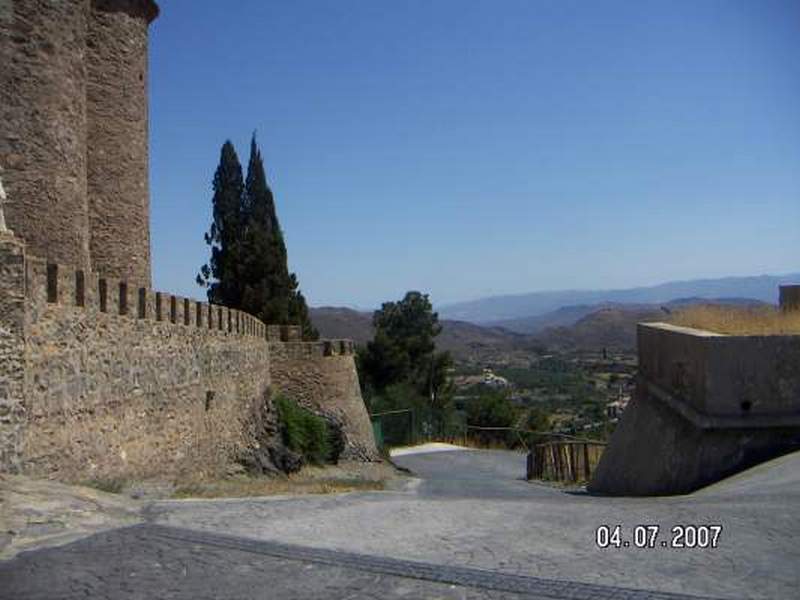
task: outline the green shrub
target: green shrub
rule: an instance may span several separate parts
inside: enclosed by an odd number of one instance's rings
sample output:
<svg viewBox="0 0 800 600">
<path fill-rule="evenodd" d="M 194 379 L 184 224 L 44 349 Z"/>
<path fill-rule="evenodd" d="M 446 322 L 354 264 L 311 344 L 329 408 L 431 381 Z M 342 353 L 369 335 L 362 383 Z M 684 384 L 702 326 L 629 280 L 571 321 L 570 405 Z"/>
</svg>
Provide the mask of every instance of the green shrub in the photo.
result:
<svg viewBox="0 0 800 600">
<path fill-rule="evenodd" d="M 509 428 L 515 426 L 517 418 L 517 409 L 511 402 L 507 391 L 497 390 L 486 390 L 479 397 L 471 399 L 466 406 L 466 416 L 467 424 L 471 426 L 489 428 Z M 480 444 L 490 445 L 495 444 L 502 444 L 512 447 L 518 440 L 518 435 L 512 431 L 472 430 L 469 434 Z"/>
<path fill-rule="evenodd" d="M 124 489 L 126 482 L 123 478 L 115 477 L 102 477 L 98 478 L 95 478 L 83 483 L 88 487 L 91 487 L 98 490 L 109 493 L 120 494 Z"/>
<path fill-rule="evenodd" d="M 332 456 L 331 435 L 327 421 L 323 418 L 316 415 L 286 397 L 278 397 L 275 401 L 279 417 L 283 442 L 289 449 L 302 455 L 306 461 L 315 464 L 323 464 L 330 461 Z"/>
</svg>

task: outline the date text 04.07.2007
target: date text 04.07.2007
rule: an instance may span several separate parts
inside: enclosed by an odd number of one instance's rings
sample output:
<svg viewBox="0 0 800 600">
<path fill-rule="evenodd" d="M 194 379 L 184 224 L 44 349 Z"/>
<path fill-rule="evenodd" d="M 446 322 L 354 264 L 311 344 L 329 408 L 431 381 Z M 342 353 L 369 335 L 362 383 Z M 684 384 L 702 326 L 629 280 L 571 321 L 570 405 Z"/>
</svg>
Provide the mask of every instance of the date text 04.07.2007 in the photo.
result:
<svg viewBox="0 0 800 600">
<path fill-rule="evenodd" d="M 657 524 L 647 524 L 637 525 L 628 530 L 621 525 L 603 525 L 597 526 L 595 538 L 596 545 L 602 549 L 611 549 L 634 548 L 640 549 L 663 548 L 678 548 L 682 549 L 705 548 L 717 548 L 723 528 L 720 524 L 700 525 L 676 525 L 671 528 L 669 535 L 661 535 L 662 527 Z"/>
</svg>

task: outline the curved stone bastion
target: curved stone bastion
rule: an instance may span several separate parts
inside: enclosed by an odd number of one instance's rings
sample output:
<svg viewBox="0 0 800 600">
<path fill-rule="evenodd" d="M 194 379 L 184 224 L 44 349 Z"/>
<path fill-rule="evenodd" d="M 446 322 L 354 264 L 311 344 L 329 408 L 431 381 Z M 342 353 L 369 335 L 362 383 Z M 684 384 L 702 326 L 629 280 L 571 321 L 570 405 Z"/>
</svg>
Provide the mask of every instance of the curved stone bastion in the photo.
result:
<svg viewBox="0 0 800 600">
<path fill-rule="evenodd" d="M 635 394 L 611 438 L 588 488 L 593 493 L 637 496 L 681 494 L 690 492 L 775 456 L 800 449 L 800 335 L 724 335 L 661 323 L 638 324 L 637 335 L 639 370 Z"/>
<path fill-rule="evenodd" d="M 360 394 L 351 341 L 300 342 L 300 328 L 268 326 L 246 313 L 144 288 L 131 288 L 126 281 L 106 279 L 93 273 L 26 256 L 24 243 L 6 233 L 0 241 L 0 470 L 68 479 L 132 475 L 146 477 L 209 469 L 248 443 L 247 427 L 254 403 L 269 402 L 270 391 L 279 391 L 334 422 L 346 441 L 341 458 L 369 460 L 378 458 L 369 419 Z"/>
</svg>

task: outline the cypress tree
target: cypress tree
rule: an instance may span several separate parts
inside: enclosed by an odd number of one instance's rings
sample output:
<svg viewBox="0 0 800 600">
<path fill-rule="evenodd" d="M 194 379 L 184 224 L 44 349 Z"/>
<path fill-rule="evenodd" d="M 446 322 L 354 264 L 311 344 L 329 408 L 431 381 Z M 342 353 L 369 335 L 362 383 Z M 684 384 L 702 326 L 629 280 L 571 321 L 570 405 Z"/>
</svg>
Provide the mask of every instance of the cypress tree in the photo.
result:
<svg viewBox="0 0 800 600">
<path fill-rule="evenodd" d="M 241 166 L 233 145 L 229 140 L 222 145 L 220 160 L 213 179 L 212 220 L 209 230 L 204 236 L 205 241 L 211 248 L 211 256 L 209 262 L 203 265 L 196 279 L 198 284 L 207 288 L 208 301 L 231 307 L 241 306 L 243 292 L 242 285 L 242 267 L 243 257 L 242 230 L 244 223 L 242 211 L 242 202 L 245 189 Z"/>
<path fill-rule="evenodd" d="M 302 326 L 304 339 L 316 339 L 318 335 L 311 324 L 305 299 L 300 291 L 296 275 L 289 272 L 286 246 L 276 211 L 273 194 L 267 183 L 262 157 L 254 134 L 251 140 L 250 156 L 243 198 L 243 211 L 245 223 L 243 238 L 245 253 L 243 266 L 244 286 L 241 305 L 242 309 L 253 314 L 266 323 L 275 324 L 293 324 Z"/>
</svg>

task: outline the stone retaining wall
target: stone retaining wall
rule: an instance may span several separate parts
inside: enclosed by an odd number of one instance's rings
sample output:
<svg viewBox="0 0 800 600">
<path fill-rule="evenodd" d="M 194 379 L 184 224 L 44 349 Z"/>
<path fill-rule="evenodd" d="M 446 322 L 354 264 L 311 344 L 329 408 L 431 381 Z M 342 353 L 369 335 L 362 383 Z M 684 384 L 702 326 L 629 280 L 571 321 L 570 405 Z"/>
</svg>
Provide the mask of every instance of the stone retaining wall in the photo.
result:
<svg viewBox="0 0 800 600">
<path fill-rule="evenodd" d="M 800 449 L 800 336 L 730 336 L 664 324 L 650 323 L 637 326 L 639 369 L 635 394 L 612 436 L 589 486 L 591 492 L 615 495 L 662 495 L 687 493 L 778 455 Z"/>
<path fill-rule="evenodd" d="M 361 393 L 354 358 L 353 343 L 348 340 L 329 340 L 324 342 L 298 343 L 270 342 L 271 379 L 274 392 L 286 396 L 312 411 L 325 417 L 340 427 L 344 438 L 344 448 L 341 459 L 374 460 L 378 458 L 372 427 Z"/>
</svg>

